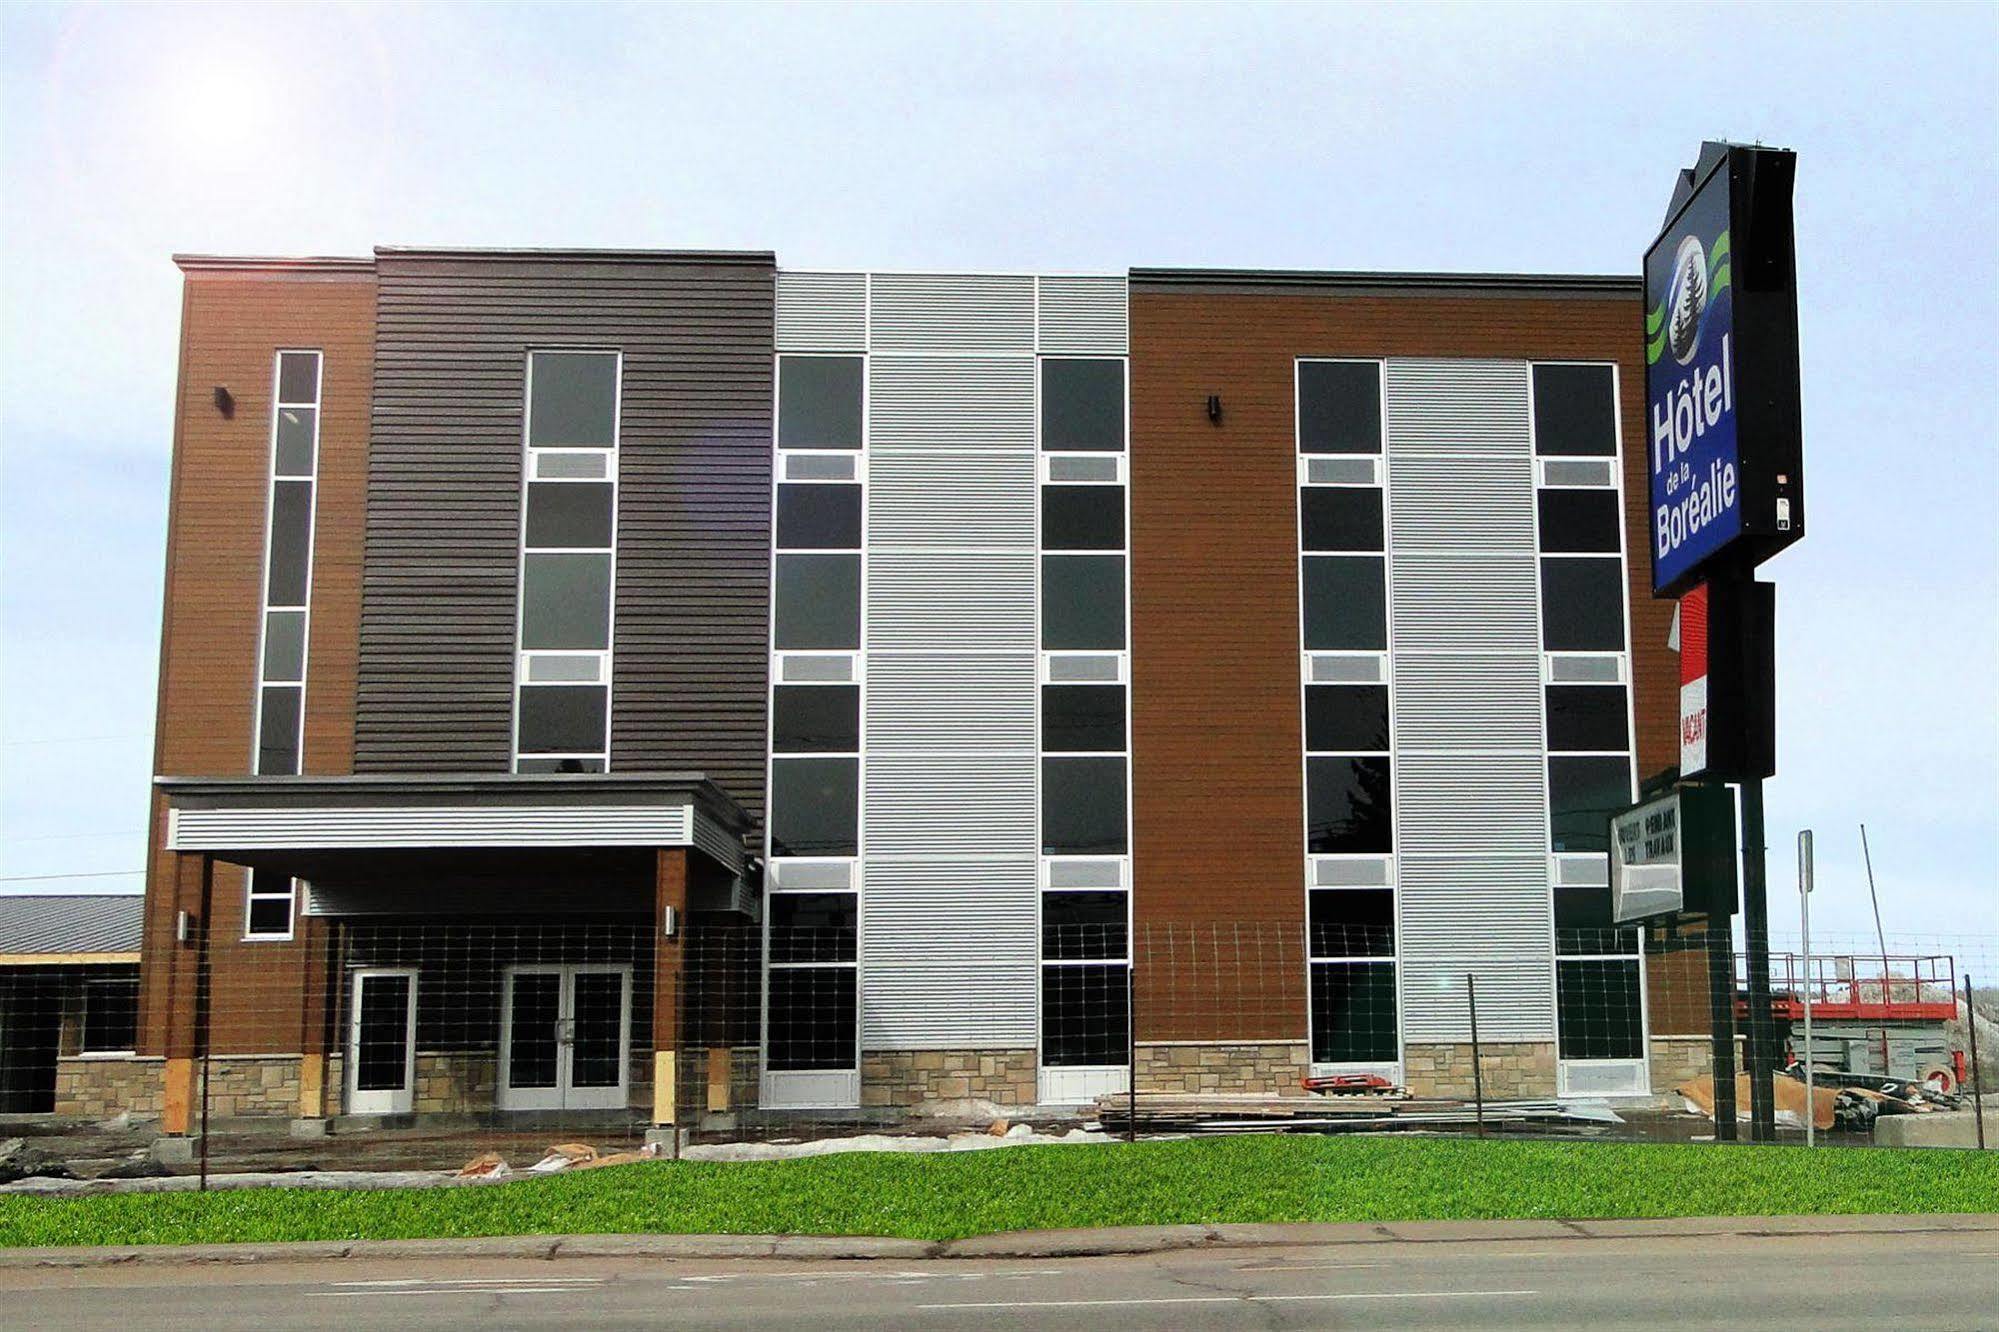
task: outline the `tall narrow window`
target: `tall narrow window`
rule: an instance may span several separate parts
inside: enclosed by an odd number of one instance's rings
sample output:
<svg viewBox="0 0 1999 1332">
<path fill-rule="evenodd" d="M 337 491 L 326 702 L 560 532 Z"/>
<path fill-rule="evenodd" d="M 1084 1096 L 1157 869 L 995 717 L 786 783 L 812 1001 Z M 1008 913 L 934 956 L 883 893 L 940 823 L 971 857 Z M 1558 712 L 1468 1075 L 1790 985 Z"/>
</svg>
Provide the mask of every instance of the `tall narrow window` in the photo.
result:
<svg viewBox="0 0 1999 1332">
<path fill-rule="evenodd" d="M 322 366 L 321 352 L 310 350 L 278 351 L 274 364 L 266 558 L 256 709 L 255 772 L 260 775 L 296 775 L 301 771 Z"/>
<path fill-rule="evenodd" d="M 527 367 L 514 766 L 521 772 L 602 772 L 608 767 L 622 360 L 616 351 L 550 350 L 531 352 Z"/>
<path fill-rule="evenodd" d="M 1388 664 L 1387 530 L 1381 362 L 1301 360 L 1296 364 L 1300 588 L 1306 830 L 1304 839 L 1311 1058 L 1318 1065 L 1387 1066 L 1400 1060 L 1396 959 L 1391 705 Z"/>
</svg>

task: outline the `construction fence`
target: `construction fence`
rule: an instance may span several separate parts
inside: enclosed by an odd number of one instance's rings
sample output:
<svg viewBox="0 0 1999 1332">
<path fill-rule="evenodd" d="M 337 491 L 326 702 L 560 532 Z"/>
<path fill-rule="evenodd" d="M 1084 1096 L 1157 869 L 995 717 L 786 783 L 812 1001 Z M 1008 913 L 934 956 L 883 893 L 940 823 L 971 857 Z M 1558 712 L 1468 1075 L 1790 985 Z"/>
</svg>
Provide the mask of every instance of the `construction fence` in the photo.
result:
<svg viewBox="0 0 1999 1332">
<path fill-rule="evenodd" d="M 1944 1112 L 1995 1088 L 1994 990 L 1980 989 L 1987 1019 L 1972 1023 L 1965 978 L 1999 976 L 1999 940 L 1818 939 L 1809 964 L 1787 938 L 1772 941 L 1769 1040 L 1754 1042 L 1741 940 L 1720 952 L 1701 929 L 1558 929 L 1554 955 L 1461 967 L 1398 939 L 1392 911 L 1317 912 L 1305 923 L 1129 924 L 1122 903 L 1077 901 L 1044 916 L 1031 992 L 1033 1011 L 994 1003 L 991 971 L 927 977 L 868 962 L 850 895 L 774 894 L 765 919 L 697 913 L 667 939 L 649 915 L 508 921 L 317 918 L 267 945 L 188 950 L 194 964 L 143 985 L 135 967 L 47 966 L 0 970 L 0 1111 L 52 1140 L 91 1140 L 120 1162 L 180 1122 L 185 1151 L 158 1153 L 169 1169 L 446 1168 L 492 1152 L 519 1166 L 557 1143 L 669 1155 L 717 1143 L 792 1141 L 858 1133 L 1019 1132 L 1446 1131 L 1711 1140 L 1730 1086 L 1713 1082 L 1716 1012 L 1735 1026 L 1735 1067 L 1759 1058 L 1774 1071 L 1774 1131 L 1788 1141 L 1804 1127 L 1804 1008 L 1812 1007 L 1813 1121 L 1831 1143 L 1868 1144 L 1881 1118 Z M 1757 1098 L 1744 1078 L 1734 1114 L 1748 1117 Z M 937 1030 L 1006 1034 L 940 1040 Z"/>
</svg>

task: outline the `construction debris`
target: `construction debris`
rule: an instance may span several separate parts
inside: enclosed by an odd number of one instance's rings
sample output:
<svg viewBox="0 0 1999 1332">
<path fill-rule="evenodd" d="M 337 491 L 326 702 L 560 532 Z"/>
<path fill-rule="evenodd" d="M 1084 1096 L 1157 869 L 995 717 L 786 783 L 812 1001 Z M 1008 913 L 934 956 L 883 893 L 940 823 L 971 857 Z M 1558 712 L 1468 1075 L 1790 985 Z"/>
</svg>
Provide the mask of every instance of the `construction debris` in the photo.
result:
<svg viewBox="0 0 1999 1332">
<path fill-rule="evenodd" d="M 1387 1092 L 1343 1091 L 1335 1096 L 1285 1096 L 1143 1092 L 1099 1097 L 1097 1115 L 1105 1131 L 1120 1131 L 1134 1124 L 1143 1131 L 1208 1133 L 1373 1131 L 1424 1128 L 1494 1127 L 1616 1124 L 1624 1121 L 1604 1101 L 1560 1100 L 1487 1102 L 1483 1106 L 1457 1099 L 1415 1097 L 1392 1084 Z"/>
<path fill-rule="evenodd" d="M 1814 1069 L 1811 1096 L 1814 1128 L 1821 1131 L 1833 1129 L 1860 1131 L 1869 1129 L 1879 1116 L 1930 1112 L 1957 1107 L 1960 1099 L 1917 1083 Z M 1774 1122 L 1780 1127 L 1803 1129 L 1806 1096 L 1802 1067 L 1794 1066 L 1773 1078 Z M 1712 1120 L 1715 1115 L 1714 1083 L 1711 1075 L 1701 1075 L 1675 1087 L 1688 1112 Z M 1736 1118 L 1745 1123 L 1751 1118 L 1749 1074 L 1742 1073 L 1737 1076 Z"/>
</svg>

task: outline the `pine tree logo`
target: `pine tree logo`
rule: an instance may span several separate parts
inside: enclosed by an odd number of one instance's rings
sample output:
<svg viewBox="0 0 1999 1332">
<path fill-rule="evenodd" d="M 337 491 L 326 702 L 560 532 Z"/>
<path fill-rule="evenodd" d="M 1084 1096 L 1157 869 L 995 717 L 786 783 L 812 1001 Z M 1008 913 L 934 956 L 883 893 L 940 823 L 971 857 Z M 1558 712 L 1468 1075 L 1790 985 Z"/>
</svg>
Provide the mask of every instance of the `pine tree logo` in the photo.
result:
<svg viewBox="0 0 1999 1332">
<path fill-rule="evenodd" d="M 1689 235 L 1683 239 L 1676 253 L 1673 277 L 1669 288 L 1667 304 L 1669 312 L 1668 344 L 1676 360 L 1683 365 L 1689 363 L 1698 349 L 1701 320 L 1708 298 L 1708 273 L 1705 247 L 1697 236 Z"/>
</svg>

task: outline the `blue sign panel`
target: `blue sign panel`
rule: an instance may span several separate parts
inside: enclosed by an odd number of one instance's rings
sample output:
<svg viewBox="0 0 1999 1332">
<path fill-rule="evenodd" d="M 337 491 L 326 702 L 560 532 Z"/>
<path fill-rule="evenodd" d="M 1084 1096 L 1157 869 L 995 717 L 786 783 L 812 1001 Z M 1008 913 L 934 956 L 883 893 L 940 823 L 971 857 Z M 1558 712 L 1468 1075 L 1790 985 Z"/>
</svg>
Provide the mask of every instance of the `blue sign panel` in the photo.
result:
<svg viewBox="0 0 1999 1332">
<path fill-rule="evenodd" d="M 1729 172 L 1725 165 L 1713 171 L 1656 242 L 1646 259 L 1646 332 L 1650 517 L 1655 592 L 1676 584 L 1743 533 L 1743 504 L 1734 349 L 1735 313 L 1731 260 Z"/>
</svg>

